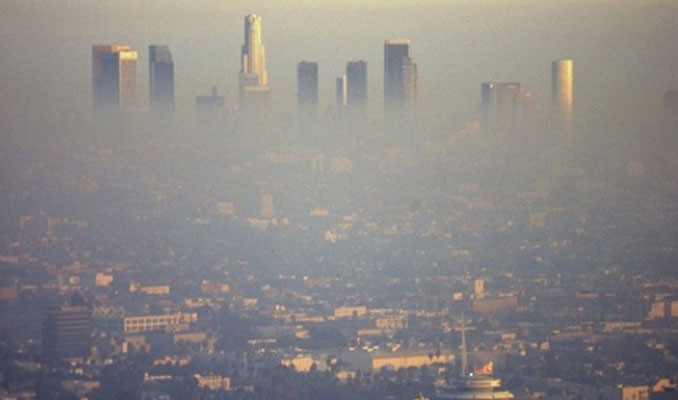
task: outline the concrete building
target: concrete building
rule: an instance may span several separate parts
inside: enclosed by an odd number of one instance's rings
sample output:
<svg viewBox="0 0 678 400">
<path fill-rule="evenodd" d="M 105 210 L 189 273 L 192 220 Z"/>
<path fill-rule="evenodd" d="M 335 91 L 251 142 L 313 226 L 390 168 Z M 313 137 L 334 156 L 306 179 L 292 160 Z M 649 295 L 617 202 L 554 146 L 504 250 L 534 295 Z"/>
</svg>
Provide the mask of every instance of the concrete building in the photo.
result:
<svg viewBox="0 0 678 400">
<path fill-rule="evenodd" d="M 197 321 L 197 313 L 182 313 L 178 313 L 159 315 L 149 315 L 125 317 L 123 320 L 123 331 L 126 333 L 135 333 L 153 331 L 177 331 L 187 329 L 190 324 Z"/>
</svg>

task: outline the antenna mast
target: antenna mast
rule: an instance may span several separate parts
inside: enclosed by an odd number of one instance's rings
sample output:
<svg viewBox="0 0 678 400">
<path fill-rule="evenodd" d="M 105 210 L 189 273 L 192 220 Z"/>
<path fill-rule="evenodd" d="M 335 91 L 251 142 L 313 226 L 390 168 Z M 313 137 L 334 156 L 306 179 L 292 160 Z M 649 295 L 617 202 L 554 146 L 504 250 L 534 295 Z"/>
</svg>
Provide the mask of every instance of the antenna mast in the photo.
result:
<svg viewBox="0 0 678 400">
<path fill-rule="evenodd" d="M 468 375 L 468 364 L 467 347 L 466 343 L 465 324 L 463 310 L 461 316 L 461 337 L 462 343 L 461 341 L 462 351 L 462 366 L 461 377 L 465 379 Z"/>
</svg>

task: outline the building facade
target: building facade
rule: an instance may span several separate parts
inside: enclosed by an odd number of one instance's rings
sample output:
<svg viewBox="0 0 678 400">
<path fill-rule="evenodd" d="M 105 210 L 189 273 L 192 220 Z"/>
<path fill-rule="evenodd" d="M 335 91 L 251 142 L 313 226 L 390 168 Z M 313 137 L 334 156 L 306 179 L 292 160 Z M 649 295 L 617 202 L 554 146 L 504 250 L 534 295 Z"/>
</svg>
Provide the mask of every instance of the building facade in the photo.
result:
<svg viewBox="0 0 678 400">
<path fill-rule="evenodd" d="M 346 68 L 347 99 L 346 100 L 347 105 L 363 113 L 366 113 L 367 103 L 367 63 L 362 60 L 357 61 L 351 61 L 347 63 Z"/>
<path fill-rule="evenodd" d="M 167 45 L 150 45 L 149 50 L 149 100 L 152 111 L 159 111 L 165 113 L 174 111 L 175 98 L 174 79 L 174 65 L 171 53 Z"/>
<path fill-rule="evenodd" d="M 552 61 L 552 109 L 554 121 L 558 130 L 562 132 L 567 142 L 572 143 L 573 139 L 573 61 L 566 59 Z"/>
<path fill-rule="evenodd" d="M 249 14 L 244 19 L 244 43 L 241 49 L 241 65 L 239 91 L 240 97 L 240 108 L 244 110 L 270 106 L 270 88 L 268 85 L 268 76 L 266 66 L 266 59 L 265 48 L 262 42 L 262 20 L 260 15 L 256 14 Z"/>
<path fill-rule="evenodd" d="M 384 114 L 387 124 L 392 127 L 403 128 L 403 122 L 411 121 L 415 115 L 418 96 L 418 72 L 417 65 L 410 56 L 410 41 L 406 39 L 392 39 L 385 41 L 384 48 Z"/>
<path fill-rule="evenodd" d="M 93 102 L 96 109 L 110 109 L 114 110 L 127 109 L 136 105 L 137 99 L 137 71 L 138 53 L 126 45 L 94 45 L 92 49 L 93 65 Z"/>
<path fill-rule="evenodd" d="M 47 362 L 54 362 L 69 358 L 87 358 L 90 353 L 92 324 L 92 310 L 86 306 L 76 306 L 71 305 L 60 307 L 49 307 L 42 310 L 42 347 L 43 359 Z"/>
<path fill-rule="evenodd" d="M 318 84 L 318 63 L 315 62 L 302 61 L 297 64 L 297 90 L 299 113 L 309 116 L 316 114 L 318 106 L 318 99 L 319 95 Z"/>
</svg>

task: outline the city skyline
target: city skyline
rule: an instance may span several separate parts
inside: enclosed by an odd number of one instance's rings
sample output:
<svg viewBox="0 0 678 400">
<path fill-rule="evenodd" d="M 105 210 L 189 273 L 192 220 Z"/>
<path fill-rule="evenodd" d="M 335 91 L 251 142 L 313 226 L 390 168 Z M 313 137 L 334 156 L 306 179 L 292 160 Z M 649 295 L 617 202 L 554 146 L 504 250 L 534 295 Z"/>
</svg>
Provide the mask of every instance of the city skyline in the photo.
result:
<svg viewBox="0 0 678 400">
<path fill-rule="evenodd" d="M 78 25 L 74 23 L 63 27 L 63 32 L 75 40 L 54 42 L 55 36 L 42 38 L 40 43 L 28 42 L 64 67 L 48 74 L 31 58 L 19 53 L 3 60 L 4 69 L 17 78 L 4 83 L 9 91 L 20 94 L 16 104 L 5 104 L 6 122 L 20 117 L 31 108 L 26 93 L 37 90 L 37 82 L 28 79 L 28 75 L 47 77 L 40 85 L 55 88 L 68 81 L 61 93 L 66 102 L 57 101 L 54 89 L 47 90 L 41 102 L 50 116 L 57 115 L 68 105 L 78 111 L 91 108 L 91 98 L 83 97 L 84 91 L 91 91 L 89 82 L 79 83 L 74 77 L 90 74 L 91 68 L 81 61 L 91 43 L 122 41 L 142 50 L 150 43 L 168 43 L 175 54 L 182 55 L 182 66 L 176 70 L 176 79 L 184 83 L 176 86 L 177 122 L 180 127 L 193 118 L 193 97 L 216 84 L 229 104 L 238 104 L 237 76 L 233 82 L 233 73 L 239 70 L 243 26 L 235 22 L 253 8 L 266 17 L 266 36 L 274 39 L 275 50 L 266 51 L 268 60 L 281 67 L 269 72 L 276 84 L 272 105 L 283 112 L 292 111 L 288 100 L 296 91 L 290 70 L 298 60 L 316 58 L 328 77 L 342 75 L 344 60 L 362 58 L 375 67 L 369 90 L 373 95 L 368 100 L 369 118 L 382 115 L 380 64 L 383 54 L 378 42 L 389 36 L 406 36 L 418 43 L 416 56 L 420 69 L 419 89 L 422 101 L 417 112 L 429 119 L 445 119 L 459 127 L 476 109 L 477 85 L 488 80 L 518 81 L 541 102 L 549 98 L 550 70 L 542 65 L 558 58 L 576 59 L 578 72 L 577 87 L 577 118 L 586 120 L 592 133 L 601 132 L 609 122 L 615 125 L 614 131 L 624 143 L 630 140 L 639 127 L 661 118 L 661 97 L 663 92 L 678 85 L 664 66 L 672 65 L 675 58 L 659 35 L 670 33 L 674 27 L 666 24 L 675 7 L 667 5 L 661 14 L 651 3 L 637 8 L 638 23 L 624 23 L 623 19 L 632 6 L 627 3 L 590 5 L 588 13 L 600 21 L 607 21 L 607 30 L 598 30 L 585 13 L 554 2 L 530 8 L 519 4 L 514 13 L 506 13 L 507 5 L 492 2 L 482 5 L 466 5 L 453 12 L 456 6 L 412 8 L 406 13 L 384 6 L 363 10 L 352 29 L 345 32 L 334 29 L 322 31 L 320 26 L 329 26 L 327 15 L 312 7 L 303 13 L 309 16 L 305 24 L 286 26 L 284 22 L 295 14 L 279 6 L 218 8 L 211 4 L 202 5 L 206 22 L 198 31 L 192 24 L 182 24 L 178 18 L 187 15 L 187 10 L 171 9 L 159 4 L 144 8 L 134 4 L 111 6 L 111 17 L 99 17 L 98 25 Z M 53 10 L 47 5 L 31 14 L 34 21 L 44 21 L 50 12 L 72 22 L 77 10 L 71 7 Z M 479 30 L 488 23 L 504 32 L 508 21 L 515 21 L 521 28 L 516 31 L 525 41 L 515 41 L 512 34 L 493 39 L 491 30 Z M 632 54 L 613 46 L 613 32 L 644 58 L 632 58 L 629 63 L 614 64 Z M 320 109 L 334 102 L 334 85 L 330 82 L 319 86 Z M 640 30 L 641 22 L 651 20 L 667 29 L 653 31 Z M 79 7 L 77 12 L 95 16 L 97 2 Z M 140 79 L 139 101 L 144 105 L 148 91 L 145 79 Z M 334 20 L 347 21 L 352 12 L 349 8 L 337 7 L 346 10 L 335 15 Z M 405 13 L 413 16 L 406 31 L 397 28 Z M 156 15 L 171 22 L 165 26 L 155 23 L 139 24 L 140 19 L 153 22 Z M 12 46 L 21 29 L 5 34 L 7 46 Z M 622 96 L 626 92 L 638 93 L 651 101 L 641 102 L 633 96 Z M 3 5 L 10 17 L 16 8 L 11 0 Z M 293 46 L 301 37 L 312 37 L 304 47 Z M 337 56 L 331 56 L 322 44 L 332 43 Z M 527 17 L 532 21 L 553 21 L 549 24 L 525 24 Z M 141 52 L 139 64 L 146 65 L 146 52 Z M 650 65 L 651 60 L 661 60 L 658 70 Z M 598 44 L 607 48 L 606 52 L 597 51 Z M 64 71 L 75 71 L 70 79 Z M 182 26 L 181 33 L 170 26 Z M 599 110 L 597 117 L 588 110 Z M 113 22 L 125 20 L 124 26 Z M 614 85 L 619 81 L 625 82 L 624 86 Z M 426 19 L 430 28 L 423 29 Z M 559 13 L 564 18 L 553 19 Z"/>
<path fill-rule="evenodd" d="M 0 205 L 0 397 L 36 400 L 189 399 L 216 400 L 455 400 L 485 397 L 524 399 L 673 400 L 678 390 L 678 53 L 678 2 L 661 0 L 586 2 L 539 1 L 349 0 L 334 2 L 248 0 L 71 2 L 0 0 Z"/>
</svg>

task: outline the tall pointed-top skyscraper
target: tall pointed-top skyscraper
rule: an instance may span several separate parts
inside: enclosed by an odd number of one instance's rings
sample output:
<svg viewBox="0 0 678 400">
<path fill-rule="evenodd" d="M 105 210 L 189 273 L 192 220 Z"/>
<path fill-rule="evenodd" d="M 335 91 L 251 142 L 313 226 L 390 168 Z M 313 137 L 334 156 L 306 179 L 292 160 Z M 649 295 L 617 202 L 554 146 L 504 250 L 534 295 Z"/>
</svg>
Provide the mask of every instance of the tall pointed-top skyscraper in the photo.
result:
<svg viewBox="0 0 678 400">
<path fill-rule="evenodd" d="M 561 59 L 552 62 L 552 104 L 554 121 L 557 127 L 563 134 L 568 144 L 573 144 L 573 64 L 572 60 Z"/>
<path fill-rule="evenodd" d="M 149 48 L 149 101 L 152 110 L 164 114 L 172 113 L 174 110 L 174 65 L 171 53 L 167 45 L 151 45 Z"/>
<path fill-rule="evenodd" d="M 96 109 L 107 109 L 111 110 L 126 109 L 136 105 L 137 95 L 137 66 L 138 54 L 126 45 L 92 45 L 93 85 L 93 103 Z"/>
<path fill-rule="evenodd" d="M 268 86 L 268 79 L 266 65 L 265 48 L 262 42 L 262 20 L 260 15 L 254 13 L 247 15 L 244 19 L 244 43 L 241 50 L 241 73 L 255 75 L 257 79 L 257 86 Z"/>
<path fill-rule="evenodd" d="M 413 115 L 418 95 L 417 72 L 417 66 L 411 58 L 409 53 L 410 47 L 410 41 L 407 39 L 394 39 L 390 40 L 386 40 L 384 46 L 384 105 L 385 117 L 389 120 L 408 115 Z"/>
<path fill-rule="evenodd" d="M 268 76 L 266 66 L 265 48 L 262 42 L 262 23 L 261 16 L 253 13 L 246 16 L 244 20 L 244 43 L 241 50 L 241 64 L 239 92 L 240 94 L 240 107 L 244 110 L 264 107 L 270 105 L 270 88 L 268 85 Z"/>
</svg>

